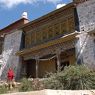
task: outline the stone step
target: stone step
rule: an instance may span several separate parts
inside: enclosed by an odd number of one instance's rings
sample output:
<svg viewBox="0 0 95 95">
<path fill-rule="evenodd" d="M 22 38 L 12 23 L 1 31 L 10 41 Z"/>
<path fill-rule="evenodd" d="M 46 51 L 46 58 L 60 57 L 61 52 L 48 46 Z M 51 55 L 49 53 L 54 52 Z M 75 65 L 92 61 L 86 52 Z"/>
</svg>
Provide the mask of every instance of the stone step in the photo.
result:
<svg viewBox="0 0 95 95">
<path fill-rule="evenodd" d="M 3 95 L 95 95 L 95 90 L 52 90 L 47 89 L 39 91 L 23 92 L 12 93 L 6 94 L 0 94 Z"/>
</svg>

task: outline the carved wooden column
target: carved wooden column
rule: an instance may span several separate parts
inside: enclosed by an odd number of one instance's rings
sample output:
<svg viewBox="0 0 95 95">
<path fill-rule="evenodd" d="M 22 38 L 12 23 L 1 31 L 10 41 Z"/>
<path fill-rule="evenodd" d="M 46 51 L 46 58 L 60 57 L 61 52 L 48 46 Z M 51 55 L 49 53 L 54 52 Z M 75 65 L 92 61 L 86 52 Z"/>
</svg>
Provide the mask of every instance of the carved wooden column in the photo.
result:
<svg viewBox="0 0 95 95">
<path fill-rule="evenodd" d="M 36 59 L 36 78 L 38 78 L 38 69 L 39 63 L 39 59 Z"/>
<path fill-rule="evenodd" d="M 61 63 L 60 57 L 60 53 L 55 54 L 57 55 L 57 69 L 59 72 L 61 68 L 60 67 L 60 61 Z"/>
</svg>

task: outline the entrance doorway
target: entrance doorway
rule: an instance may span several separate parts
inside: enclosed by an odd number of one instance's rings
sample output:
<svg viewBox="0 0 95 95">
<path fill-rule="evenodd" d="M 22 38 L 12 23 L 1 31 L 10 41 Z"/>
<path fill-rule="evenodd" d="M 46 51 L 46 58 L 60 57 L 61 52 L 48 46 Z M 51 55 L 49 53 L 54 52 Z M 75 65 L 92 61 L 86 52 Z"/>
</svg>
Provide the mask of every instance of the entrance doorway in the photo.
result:
<svg viewBox="0 0 95 95">
<path fill-rule="evenodd" d="M 61 65 L 61 71 L 63 71 L 65 67 L 65 66 L 69 66 L 70 65 L 69 61 L 63 61 L 65 62 L 61 62 L 60 67 Z"/>
<path fill-rule="evenodd" d="M 33 59 L 29 59 L 31 60 L 27 60 L 26 67 L 26 77 L 29 78 L 35 78 L 36 76 L 36 61 Z"/>
</svg>

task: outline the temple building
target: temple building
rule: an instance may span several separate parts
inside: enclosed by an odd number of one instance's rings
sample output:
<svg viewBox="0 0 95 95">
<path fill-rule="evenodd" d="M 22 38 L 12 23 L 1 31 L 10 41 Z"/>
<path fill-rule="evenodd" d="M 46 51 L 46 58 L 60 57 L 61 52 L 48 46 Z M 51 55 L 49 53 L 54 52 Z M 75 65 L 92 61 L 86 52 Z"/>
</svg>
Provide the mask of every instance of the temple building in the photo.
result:
<svg viewBox="0 0 95 95">
<path fill-rule="evenodd" d="M 27 13 L 25 11 L 21 19 L 0 30 L 0 54 L 1 52 L 0 59 L 0 78 L 2 79 L 6 79 L 6 74 L 9 67 L 13 68 L 15 72 L 15 76 L 16 80 L 17 80 L 23 77 L 40 78 L 44 77 L 46 73 L 54 72 L 62 70 L 64 70 L 65 65 L 66 66 L 78 64 L 84 64 L 90 68 L 94 70 L 95 70 L 95 0 L 72 0 L 74 1 L 70 3 L 43 16 L 39 18 L 32 21 L 29 21 L 27 17 Z"/>
</svg>

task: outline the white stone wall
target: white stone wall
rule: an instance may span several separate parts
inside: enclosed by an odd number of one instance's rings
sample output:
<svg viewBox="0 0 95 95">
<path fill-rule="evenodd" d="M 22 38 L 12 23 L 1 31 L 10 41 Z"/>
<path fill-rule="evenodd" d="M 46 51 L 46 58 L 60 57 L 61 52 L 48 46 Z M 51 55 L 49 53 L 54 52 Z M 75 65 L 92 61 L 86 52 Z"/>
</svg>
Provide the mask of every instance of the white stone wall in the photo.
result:
<svg viewBox="0 0 95 95">
<path fill-rule="evenodd" d="M 89 67 L 92 69 L 95 69 L 95 49 L 94 51 L 95 45 L 94 41 L 95 37 L 92 35 L 90 35 L 86 32 L 89 32 L 95 29 L 95 0 L 91 0 L 87 1 L 83 3 L 78 5 L 77 8 L 78 15 L 79 19 L 80 30 L 81 34 L 79 36 L 80 52 L 79 50 L 80 54 L 79 56 L 82 56 L 83 60 L 83 64 L 84 63 Z"/>
<path fill-rule="evenodd" d="M 77 7 L 77 11 L 79 19 L 80 29 L 81 32 L 87 32 L 93 30 L 95 27 L 95 0 L 90 0 L 88 1 L 87 1 L 83 3 L 78 5 Z"/>
<path fill-rule="evenodd" d="M 2 53 L 2 66 L 0 70 L 0 78 L 2 79 L 6 79 L 7 77 L 7 72 L 10 66 L 14 71 L 15 73 L 15 77 L 18 77 L 18 73 L 20 69 L 20 66 L 19 61 L 20 61 L 19 57 L 14 54 L 20 49 L 21 40 L 22 32 L 21 30 L 18 30 L 14 32 L 5 36 L 4 43 L 4 49 Z"/>
</svg>

